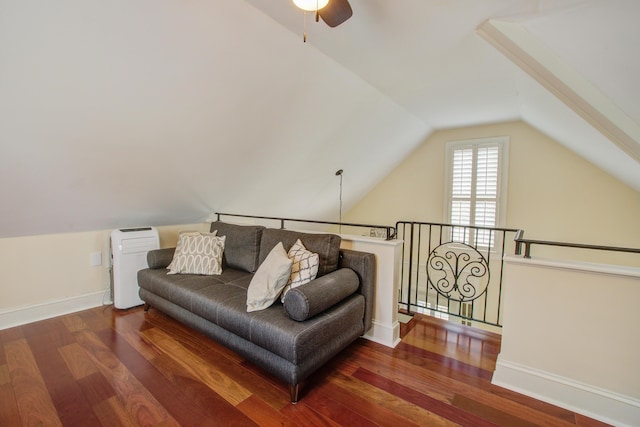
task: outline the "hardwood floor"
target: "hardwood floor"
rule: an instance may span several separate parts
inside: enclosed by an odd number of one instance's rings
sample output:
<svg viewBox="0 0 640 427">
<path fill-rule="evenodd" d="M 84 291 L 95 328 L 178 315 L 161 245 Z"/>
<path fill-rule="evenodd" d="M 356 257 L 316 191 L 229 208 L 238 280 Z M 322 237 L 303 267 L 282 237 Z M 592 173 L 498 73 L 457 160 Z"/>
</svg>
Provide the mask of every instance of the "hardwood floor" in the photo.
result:
<svg viewBox="0 0 640 427">
<path fill-rule="evenodd" d="M 107 306 L 0 331 L 0 426 L 183 426 L 437 426 L 573 426 L 592 427 L 606 425 L 573 413 L 492 385 L 490 381 L 501 341 L 497 335 L 427 317 L 415 318 L 401 329 L 402 341 L 394 350 L 361 338 L 309 379 L 301 392 L 301 401 L 295 405 L 290 404 L 286 385 L 266 374 L 231 351 L 153 309 L 147 315 L 140 309 L 119 311 Z"/>
</svg>

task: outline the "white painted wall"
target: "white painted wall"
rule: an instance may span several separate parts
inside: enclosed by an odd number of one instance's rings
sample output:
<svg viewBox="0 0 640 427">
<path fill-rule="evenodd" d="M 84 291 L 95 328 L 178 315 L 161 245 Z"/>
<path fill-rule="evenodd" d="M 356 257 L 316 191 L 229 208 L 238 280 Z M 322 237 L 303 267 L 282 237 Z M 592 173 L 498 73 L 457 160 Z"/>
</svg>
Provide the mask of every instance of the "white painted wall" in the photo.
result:
<svg viewBox="0 0 640 427">
<path fill-rule="evenodd" d="M 507 135 L 510 139 L 507 208 L 505 226 L 524 229 L 528 238 L 634 247 L 640 247 L 640 193 L 575 154 L 523 122 L 510 122 L 500 124 L 439 131 L 434 133 L 371 191 L 364 196 L 345 216 L 345 221 L 391 224 L 400 219 L 406 220 L 440 222 L 444 221 L 444 207 L 445 145 L 447 141 Z M 562 250 L 534 249 L 534 254 L 547 256 L 559 254 L 566 257 Z M 617 257 L 610 261 L 635 265 L 637 257 Z M 603 255 L 594 253 L 577 253 L 585 260 L 595 261 Z M 345 188 L 349 189 L 349 180 L 345 177 Z"/>
<path fill-rule="evenodd" d="M 638 302 L 640 298 L 640 268 L 625 267 L 534 258 L 529 260 L 512 256 L 506 258 L 504 273 L 504 323 L 501 349 L 493 379 L 494 383 L 616 425 L 636 425 L 640 417 L 640 372 L 638 365 L 640 350 L 640 336 L 638 332 Z"/>
<path fill-rule="evenodd" d="M 109 287 L 109 237 L 111 229 L 91 232 L 7 238 L 0 239 L 0 259 L 2 263 L 0 270 L 0 329 L 20 323 L 26 323 L 41 318 L 46 318 L 61 314 L 60 310 L 68 312 L 101 304 L 103 300 L 108 301 L 109 296 L 104 293 Z M 208 231 L 208 224 L 201 223 L 158 227 L 162 247 L 174 246 L 180 230 Z M 92 253 L 100 252 L 102 256 L 102 266 L 91 266 L 90 259 Z"/>
</svg>

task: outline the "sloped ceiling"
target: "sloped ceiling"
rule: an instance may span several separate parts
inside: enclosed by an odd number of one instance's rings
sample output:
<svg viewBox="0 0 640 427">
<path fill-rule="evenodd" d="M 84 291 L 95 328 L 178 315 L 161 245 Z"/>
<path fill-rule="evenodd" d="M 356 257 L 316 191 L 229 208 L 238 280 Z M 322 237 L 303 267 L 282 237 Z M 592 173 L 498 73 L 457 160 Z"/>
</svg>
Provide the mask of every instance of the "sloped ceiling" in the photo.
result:
<svg viewBox="0 0 640 427">
<path fill-rule="evenodd" d="M 630 17 L 640 17 L 637 1 L 427 0 L 351 0 L 354 17 L 334 30 L 307 17 L 308 43 L 302 43 L 303 15 L 287 0 L 105 1 L 97 0 L 0 0 L 0 237 L 201 221 L 216 211 L 324 219 L 338 219 L 338 169 L 344 169 L 344 202 L 347 209 L 436 129 L 523 119 L 640 191 L 640 165 L 631 152 L 612 141 L 559 97 L 479 33 L 488 24 L 510 41 L 516 29 L 544 46 L 603 98 L 586 100 L 597 111 L 614 104 L 614 130 L 640 122 L 638 27 Z M 557 75 L 550 63 L 537 57 L 542 69 Z M 516 43 L 526 53 L 529 43 Z M 639 144 L 632 131 L 631 143 Z"/>
</svg>

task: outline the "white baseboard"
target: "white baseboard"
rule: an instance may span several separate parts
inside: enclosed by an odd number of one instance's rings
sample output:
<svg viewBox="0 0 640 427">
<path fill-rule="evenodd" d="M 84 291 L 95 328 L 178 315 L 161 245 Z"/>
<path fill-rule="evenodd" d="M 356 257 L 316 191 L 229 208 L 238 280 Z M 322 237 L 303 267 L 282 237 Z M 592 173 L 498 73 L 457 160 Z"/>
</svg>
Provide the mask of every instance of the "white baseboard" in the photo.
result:
<svg viewBox="0 0 640 427">
<path fill-rule="evenodd" d="M 640 400 L 594 386 L 530 367 L 507 361 L 500 360 L 499 356 L 491 383 L 511 390 L 601 421 L 616 426 L 636 426 L 640 416 Z"/>
<path fill-rule="evenodd" d="M 397 321 L 390 325 L 382 324 L 373 320 L 371 329 L 363 337 L 367 339 L 392 348 L 396 347 L 400 340 L 400 325 Z"/>
<path fill-rule="evenodd" d="M 103 302 L 105 291 L 100 291 L 91 293 L 29 306 L 4 310 L 0 310 L 0 330 L 54 317 L 75 312 L 100 306 Z"/>
</svg>

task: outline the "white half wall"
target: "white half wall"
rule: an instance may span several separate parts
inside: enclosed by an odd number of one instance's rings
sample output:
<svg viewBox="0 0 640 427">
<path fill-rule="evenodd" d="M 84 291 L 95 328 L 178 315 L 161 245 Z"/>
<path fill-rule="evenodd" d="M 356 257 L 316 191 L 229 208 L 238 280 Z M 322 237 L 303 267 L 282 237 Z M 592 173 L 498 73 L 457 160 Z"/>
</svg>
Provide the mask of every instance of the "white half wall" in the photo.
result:
<svg viewBox="0 0 640 427">
<path fill-rule="evenodd" d="M 400 341 L 400 326 L 398 320 L 398 291 L 400 283 L 400 275 L 402 240 L 386 240 L 348 235 L 342 235 L 342 248 L 372 253 L 376 255 L 376 277 L 374 303 L 373 324 L 371 329 L 364 337 L 371 340 L 389 347 L 395 347 Z"/>
<path fill-rule="evenodd" d="M 498 358 L 492 383 L 618 426 L 633 426 L 640 420 L 640 371 L 637 366 L 640 352 L 640 335 L 638 331 L 638 302 L 640 298 L 640 268 L 606 265 L 583 262 L 520 258 L 506 255 L 504 270 L 504 321 L 501 352 Z"/>
</svg>

